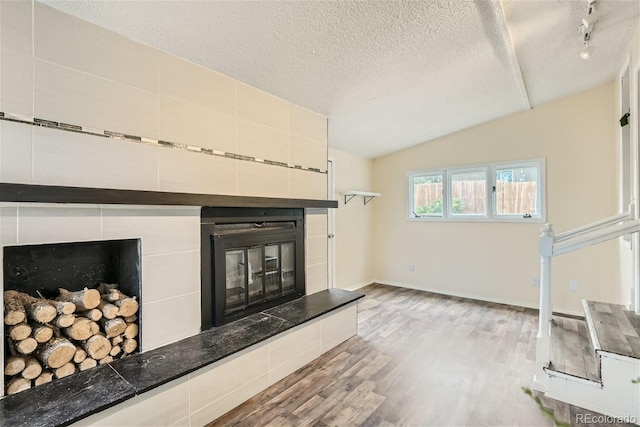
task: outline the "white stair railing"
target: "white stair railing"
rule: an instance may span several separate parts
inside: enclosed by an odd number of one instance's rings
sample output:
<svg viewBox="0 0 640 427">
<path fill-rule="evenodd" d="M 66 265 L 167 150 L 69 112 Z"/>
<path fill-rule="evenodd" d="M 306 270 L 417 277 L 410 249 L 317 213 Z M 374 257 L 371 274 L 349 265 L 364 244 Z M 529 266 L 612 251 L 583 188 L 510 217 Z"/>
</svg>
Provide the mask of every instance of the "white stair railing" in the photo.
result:
<svg viewBox="0 0 640 427">
<path fill-rule="evenodd" d="M 536 344 L 536 370 L 534 378 L 534 388 L 545 393 L 548 388 L 548 376 L 543 369 L 548 366 L 550 359 L 551 324 L 552 314 L 551 287 L 551 261 L 552 257 L 570 252 L 602 242 L 640 231 L 640 220 L 632 218 L 630 212 L 634 212 L 632 205 L 630 211 L 617 215 L 556 235 L 551 224 L 546 224 L 541 230 L 541 234 L 539 238 L 539 251 L 541 263 L 540 284 L 540 299 L 539 326 Z"/>
</svg>

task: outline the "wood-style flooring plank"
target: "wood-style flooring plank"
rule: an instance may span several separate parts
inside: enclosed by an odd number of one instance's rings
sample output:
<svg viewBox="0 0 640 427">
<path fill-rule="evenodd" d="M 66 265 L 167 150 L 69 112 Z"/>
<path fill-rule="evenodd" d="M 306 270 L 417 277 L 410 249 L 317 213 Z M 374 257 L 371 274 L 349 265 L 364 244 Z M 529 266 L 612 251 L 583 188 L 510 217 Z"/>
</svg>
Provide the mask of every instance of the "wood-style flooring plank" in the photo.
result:
<svg viewBox="0 0 640 427">
<path fill-rule="evenodd" d="M 521 387 L 530 387 L 535 369 L 535 342 L 537 331 L 537 312 L 533 310 L 374 284 L 361 289 L 367 296 L 358 303 L 358 334 L 213 422 L 208 426 L 312 426 L 316 427 L 399 426 L 552 426 L 552 420 L 542 414 L 533 400 L 522 392 Z M 567 417 L 579 412 L 570 413 L 569 406 L 547 399 L 557 412 Z M 580 325 L 571 324 L 578 343 Z M 583 358 L 579 350 L 573 357 Z"/>
</svg>

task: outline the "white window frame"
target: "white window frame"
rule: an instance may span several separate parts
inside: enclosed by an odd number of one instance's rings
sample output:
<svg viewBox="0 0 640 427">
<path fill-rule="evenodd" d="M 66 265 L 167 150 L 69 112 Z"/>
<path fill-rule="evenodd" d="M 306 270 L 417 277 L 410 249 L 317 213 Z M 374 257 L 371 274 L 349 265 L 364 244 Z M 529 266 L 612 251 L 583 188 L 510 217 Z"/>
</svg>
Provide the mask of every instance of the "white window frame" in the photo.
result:
<svg viewBox="0 0 640 427">
<path fill-rule="evenodd" d="M 507 222 L 530 223 L 544 223 L 546 219 L 546 162 L 544 158 L 526 160 L 499 162 L 442 168 L 427 170 L 411 171 L 407 173 L 408 202 L 407 211 L 407 221 L 428 221 L 463 222 Z M 538 187 L 536 204 L 539 208 L 539 212 L 528 217 L 524 215 L 497 215 L 497 198 L 494 189 L 496 185 L 496 169 L 515 169 L 536 167 L 538 171 Z M 451 175 L 455 173 L 472 172 L 478 172 L 485 171 L 486 181 L 486 214 L 455 214 L 451 212 Z M 425 214 L 416 216 L 413 211 L 414 205 L 413 183 L 416 176 L 443 175 L 443 211 L 442 215 Z"/>
</svg>

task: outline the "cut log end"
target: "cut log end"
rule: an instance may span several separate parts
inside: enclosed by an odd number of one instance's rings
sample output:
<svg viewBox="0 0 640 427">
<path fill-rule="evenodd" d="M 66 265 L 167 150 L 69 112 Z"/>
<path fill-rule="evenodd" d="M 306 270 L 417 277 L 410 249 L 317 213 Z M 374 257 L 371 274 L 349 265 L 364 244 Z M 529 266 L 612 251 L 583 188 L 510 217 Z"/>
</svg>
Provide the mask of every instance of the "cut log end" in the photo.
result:
<svg viewBox="0 0 640 427">
<path fill-rule="evenodd" d="M 124 332 L 123 333 L 124 337 L 131 339 L 135 338 L 138 335 L 139 329 L 138 325 L 134 323 L 129 323 L 131 324 L 127 324 L 127 326 Z"/>
<path fill-rule="evenodd" d="M 114 319 L 118 314 L 119 308 L 115 305 L 108 302 L 102 299 L 98 306 L 104 318 L 109 319 Z"/>
<path fill-rule="evenodd" d="M 9 337 L 15 341 L 19 341 L 23 340 L 27 338 L 31 335 L 32 329 L 27 323 L 21 323 L 16 325 L 8 327 L 7 329 L 9 333 Z"/>
<path fill-rule="evenodd" d="M 34 358 L 28 358 L 26 362 L 26 367 L 21 373 L 22 377 L 30 380 L 39 377 L 43 369 L 40 363 Z"/>
<path fill-rule="evenodd" d="M 7 359 L 5 363 L 5 369 L 4 373 L 8 376 L 12 376 L 20 374 L 24 369 L 26 365 L 26 358 L 18 356 L 14 356 Z"/>
<path fill-rule="evenodd" d="M 127 317 L 135 315 L 139 309 L 139 305 L 137 301 L 134 296 L 134 298 L 127 298 L 121 299 L 115 302 L 115 305 L 119 307 L 118 315 L 122 317 Z"/>
<path fill-rule="evenodd" d="M 79 348 L 77 348 L 73 358 L 73 362 L 77 364 L 81 363 L 83 361 L 87 358 L 87 354 L 83 349 Z"/>
<path fill-rule="evenodd" d="M 97 308 L 93 308 L 95 309 L 88 310 L 81 313 L 80 314 L 85 317 L 93 321 L 98 321 L 102 318 L 103 314 L 101 310 Z"/>
<path fill-rule="evenodd" d="M 59 290 L 60 294 L 57 300 L 62 301 L 71 302 L 75 304 L 77 310 L 82 311 L 93 309 L 99 305 L 100 301 L 100 292 L 96 289 L 91 289 L 85 288 L 79 291 L 71 292 L 65 289 L 61 288 Z"/>
<path fill-rule="evenodd" d="M 83 347 L 89 356 L 94 359 L 99 360 L 107 356 L 111 350 L 111 342 L 105 337 L 101 335 L 94 335 L 83 343 Z"/>
<path fill-rule="evenodd" d="M 97 361 L 92 358 L 88 357 L 82 361 L 79 365 L 79 370 L 82 371 L 93 368 L 93 367 L 97 366 Z"/>
<path fill-rule="evenodd" d="M 20 323 L 22 323 L 26 321 L 26 314 L 23 309 L 23 311 L 10 311 L 5 314 L 4 319 L 4 323 L 7 325 L 16 325 Z"/>
<path fill-rule="evenodd" d="M 45 301 L 36 301 L 31 304 L 28 311 L 31 318 L 36 321 L 40 323 L 45 324 L 50 322 L 55 319 L 58 313 L 55 307 L 51 304 Z"/>
<path fill-rule="evenodd" d="M 53 336 L 53 330 L 51 327 L 43 325 L 33 325 L 33 331 L 32 335 L 35 340 L 39 343 L 45 343 L 50 340 Z"/>
<path fill-rule="evenodd" d="M 15 377 L 9 381 L 7 387 L 7 394 L 12 395 L 25 390 L 31 388 L 31 381 L 21 377 Z"/>
<path fill-rule="evenodd" d="M 64 329 L 64 333 L 69 337 L 77 341 L 83 341 L 87 339 L 93 335 L 91 325 L 92 321 L 87 318 L 81 317 L 83 318 L 76 318 L 73 324 L 69 327 Z"/>
<path fill-rule="evenodd" d="M 126 331 L 127 325 L 122 318 L 118 317 L 112 319 L 105 319 L 101 320 L 102 325 L 107 338 L 112 338 L 121 334 Z"/>
<path fill-rule="evenodd" d="M 63 378 L 72 374 L 75 373 L 76 368 L 74 364 L 72 363 L 67 363 L 62 366 L 54 370 L 54 376 L 57 378 Z"/>
<path fill-rule="evenodd" d="M 113 357 L 109 355 L 99 360 L 99 364 L 102 365 L 113 362 Z"/>
<path fill-rule="evenodd" d="M 25 322 L 27 318 L 25 309 L 24 307 L 22 293 L 14 290 L 8 290 L 3 293 L 4 303 L 4 323 L 7 325 L 14 325 Z"/>
<path fill-rule="evenodd" d="M 15 349 L 20 353 L 26 355 L 33 353 L 37 349 L 38 342 L 33 338 L 30 337 L 15 343 Z"/>
<path fill-rule="evenodd" d="M 136 349 L 138 345 L 137 341 L 134 339 L 125 339 L 122 346 L 124 353 L 128 354 L 133 353 Z"/>
<path fill-rule="evenodd" d="M 70 342 L 63 338 L 55 339 L 45 345 L 38 355 L 40 359 L 45 365 L 55 369 L 59 368 L 71 361 L 75 355 L 76 347 Z"/>
<path fill-rule="evenodd" d="M 48 371 L 43 371 L 34 381 L 34 385 L 37 386 L 47 383 L 51 382 L 53 378 L 53 373 L 52 373 Z"/>
<path fill-rule="evenodd" d="M 74 314 L 62 314 L 55 318 L 54 323 L 57 327 L 62 328 L 66 328 L 71 326 L 75 322 L 76 318 Z"/>
</svg>

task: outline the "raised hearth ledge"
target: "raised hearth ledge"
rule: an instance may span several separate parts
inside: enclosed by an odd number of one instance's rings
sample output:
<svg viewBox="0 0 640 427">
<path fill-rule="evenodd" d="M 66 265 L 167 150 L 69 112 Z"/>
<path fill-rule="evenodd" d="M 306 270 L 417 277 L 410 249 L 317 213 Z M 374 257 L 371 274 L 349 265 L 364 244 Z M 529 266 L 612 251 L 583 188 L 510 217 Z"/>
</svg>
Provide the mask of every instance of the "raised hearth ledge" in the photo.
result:
<svg viewBox="0 0 640 427">
<path fill-rule="evenodd" d="M 6 183 L 0 183 L 0 202 L 51 203 L 111 204 L 142 205 L 231 207 L 280 208 L 338 208 L 338 202 L 333 200 L 298 199 L 224 195 L 128 190 L 41 185 Z"/>
<path fill-rule="evenodd" d="M 336 289 L 328 289 L 284 304 L 228 324 L 144 353 L 134 355 L 64 378 L 0 399 L 0 426 L 65 426 L 167 383 L 295 327 L 338 309 L 364 297 L 363 293 Z"/>
</svg>

